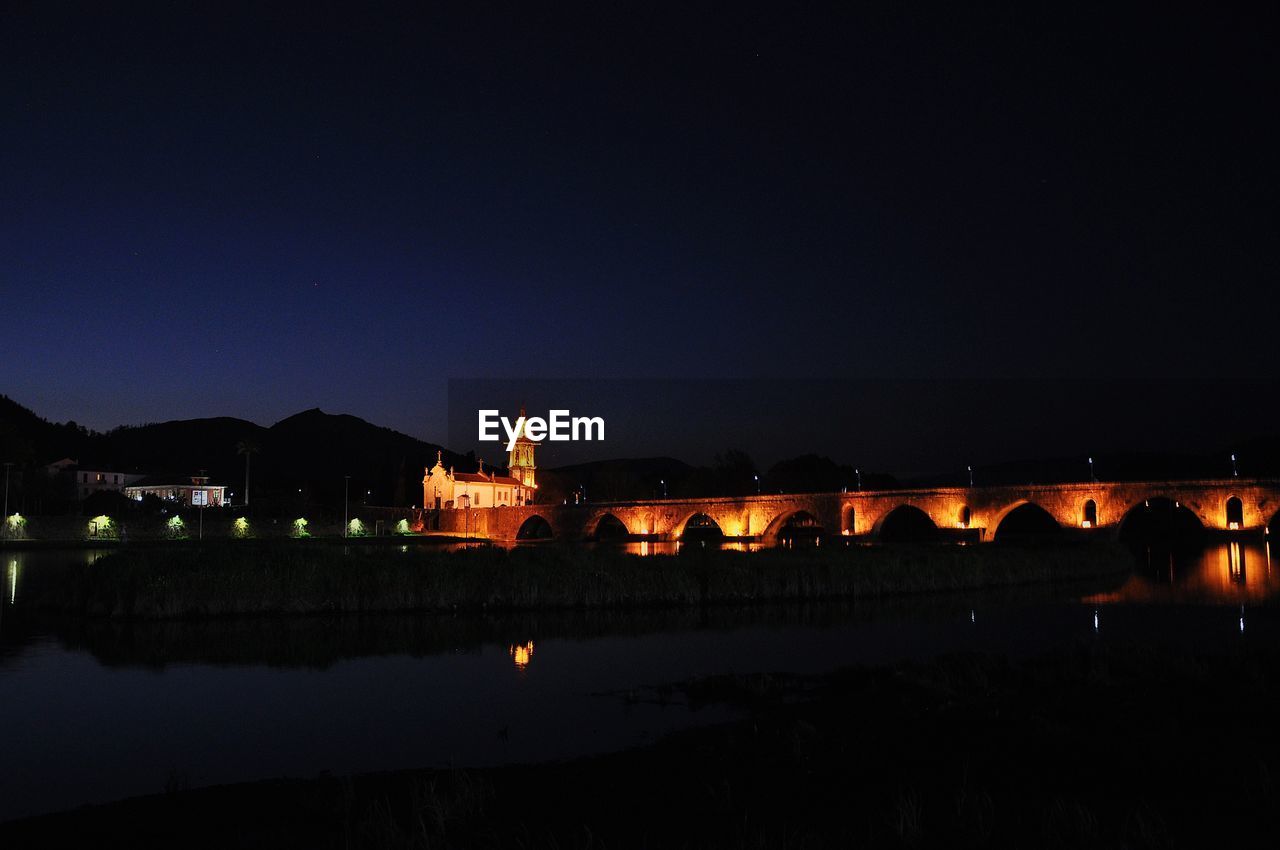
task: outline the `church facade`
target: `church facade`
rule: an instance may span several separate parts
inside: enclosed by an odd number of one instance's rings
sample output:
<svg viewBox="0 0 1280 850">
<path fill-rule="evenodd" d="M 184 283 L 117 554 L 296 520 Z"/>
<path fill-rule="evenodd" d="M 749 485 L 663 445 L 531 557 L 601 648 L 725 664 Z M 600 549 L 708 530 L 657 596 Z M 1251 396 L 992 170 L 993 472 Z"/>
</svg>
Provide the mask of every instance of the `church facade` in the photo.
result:
<svg viewBox="0 0 1280 850">
<path fill-rule="evenodd" d="M 442 452 L 437 452 L 437 463 L 426 471 L 423 481 L 423 506 L 428 509 L 452 509 L 528 505 L 534 502 L 537 487 L 534 451 L 538 443 L 528 438 L 522 427 L 509 453 L 508 475 L 497 475 L 491 470 L 486 472 L 482 459 L 476 472 L 456 472 L 451 466 L 447 469 L 442 465 Z M 520 414 L 523 419 L 525 412 L 522 407 Z"/>
</svg>

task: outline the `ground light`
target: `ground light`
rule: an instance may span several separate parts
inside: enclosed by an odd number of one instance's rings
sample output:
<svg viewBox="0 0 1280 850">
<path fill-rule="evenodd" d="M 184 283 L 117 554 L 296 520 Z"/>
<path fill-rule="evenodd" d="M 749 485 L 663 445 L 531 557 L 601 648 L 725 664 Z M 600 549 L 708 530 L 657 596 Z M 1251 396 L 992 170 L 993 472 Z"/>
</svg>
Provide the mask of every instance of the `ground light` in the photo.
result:
<svg viewBox="0 0 1280 850">
<path fill-rule="evenodd" d="M 5 518 L 4 525 L 4 537 L 11 539 L 19 539 L 25 536 L 25 529 L 27 522 L 26 518 L 17 512 Z"/>
<path fill-rule="evenodd" d="M 86 530 L 90 538 L 108 538 L 116 536 L 116 525 L 113 519 L 106 515 L 98 515 L 88 522 Z"/>
<path fill-rule="evenodd" d="M 240 517 L 235 519 L 232 525 L 232 533 L 234 537 L 243 539 L 251 536 L 249 523 L 246 517 Z"/>
<path fill-rule="evenodd" d="M 184 522 L 180 517 L 175 515 L 166 522 L 165 532 L 167 537 L 177 539 L 185 538 L 187 536 Z"/>
<path fill-rule="evenodd" d="M 311 536 L 307 528 L 308 522 L 306 518 L 299 517 L 293 521 L 291 533 L 293 537 L 301 538 Z"/>
</svg>

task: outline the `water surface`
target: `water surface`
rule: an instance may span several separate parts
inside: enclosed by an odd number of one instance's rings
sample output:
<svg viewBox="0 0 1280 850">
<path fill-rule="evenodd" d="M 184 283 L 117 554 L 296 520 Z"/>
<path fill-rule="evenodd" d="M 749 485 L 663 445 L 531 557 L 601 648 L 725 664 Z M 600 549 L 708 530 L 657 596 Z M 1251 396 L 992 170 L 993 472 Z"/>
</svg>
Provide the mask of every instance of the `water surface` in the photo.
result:
<svg viewBox="0 0 1280 850">
<path fill-rule="evenodd" d="M 1280 621 L 1272 607 L 1280 585 L 1266 542 L 1228 542 L 1189 552 L 1142 551 L 1133 575 L 1079 588 L 1033 588 L 855 604 L 847 602 L 695 610 L 533 614 L 497 617 L 428 615 L 316 618 L 253 618 L 196 623 L 71 622 L 31 617 L 22 608 L 23 575 L 57 560 L 97 558 L 96 551 L 6 552 L 0 623 L 0 819 L 190 786 L 287 776 L 302 777 L 430 766 L 476 766 L 561 758 L 622 749 L 685 726 L 727 719 L 730 710 L 653 699 L 652 686 L 711 674 L 769 672 L 818 673 L 853 664 L 878 664 L 960 651 L 1024 654 L 1082 642 L 1116 640 L 1227 649 L 1244 641 L 1280 641 Z"/>
</svg>

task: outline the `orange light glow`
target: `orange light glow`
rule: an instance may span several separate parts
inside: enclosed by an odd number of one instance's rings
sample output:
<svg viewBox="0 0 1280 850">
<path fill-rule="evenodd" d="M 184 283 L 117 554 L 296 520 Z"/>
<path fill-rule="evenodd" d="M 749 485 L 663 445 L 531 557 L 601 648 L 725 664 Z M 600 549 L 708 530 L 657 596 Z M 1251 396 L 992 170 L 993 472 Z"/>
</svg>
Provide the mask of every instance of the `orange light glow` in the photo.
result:
<svg viewBox="0 0 1280 850">
<path fill-rule="evenodd" d="M 531 640 L 523 644 L 513 644 L 509 646 L 509 653 L 517 669 L 522 670 L 526 668 L 531 661 L 534 651 L 534 642 Z"/>
</svg>

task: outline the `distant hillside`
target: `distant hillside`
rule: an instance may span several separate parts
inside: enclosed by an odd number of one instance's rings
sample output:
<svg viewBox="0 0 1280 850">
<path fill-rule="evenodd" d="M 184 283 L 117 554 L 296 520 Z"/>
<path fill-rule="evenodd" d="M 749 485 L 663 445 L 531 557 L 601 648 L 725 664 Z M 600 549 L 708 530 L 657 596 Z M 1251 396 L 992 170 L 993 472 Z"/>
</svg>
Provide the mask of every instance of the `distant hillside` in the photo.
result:
<svg viewBox="0 0 1280 850">
<path fill-rule="evenodd" d="M 227 485 L 243 502 L 246 456 L 237 450 L 243 444 L 251 448 L 251 504 L 255 512 L 282 515 L 341 509 L 345 476 L 349 476 L 349 496 L 353 504 L 420 505 L 423 469 L 434 462 L 437 450 L 459 471 L 474 471 L 475 459 L 352 416 L 311 409 L 266 427 L 231 417 L 179 420 L 93 432 L 73 422 L 53 423 L 5 396 L 0 396 L 0 461 L 12 461 L 11 506 L 28 512 L 56 512 L 74 507 L 44 473 L 43 466 L 64 457 L 76 458 L 84 468 L 184 477 L 204 469 L 214 482 Z M 962 469 L 900 482 L 888 474 L 857 470 L 813 454 L 787 459 L 762 472 L 743 452 L 728 450 L 708 466 L 693 466 L 670 457 L 616 459 L 538 470 L 539 502 L 572 501 L 578 491 L 591 501 L 741 495 L 755 493 L 836 491 L 846 488 L 889 489 L 900 486 L 959 486 L 968 482 L 968 472 Z M 1201 454 L 1112 453 L 1095 455 L 1095 473 L 1103 480 L 1222 477 L 1231 475 L 1230 453 L 1236 452 L 1242 477 L 1280 477 L 1280 437 L 1269 434 Z M 1089 468 L 1085 457 L 1060 457 L 993 464 L 974 468 L 976 484 L 1050 483 L 1088 480 Z"/>
<path fill-rule="evenodd" d="M 47 463 L 70 452 L 85 452 L 94 434 L 73 421 L 61 424 L 49 422 L 5 395 L 0 395 L 0 461 L 7 461 L 24 466 Z"/>
<path fill-rule="evenodd" d="M 237 450 L 242 443 L 253 447 L 250 471 L 251 504 L 258 509 L 288 513 L 314 506 L 329 509 L 342 503 L 344 476 L 350 475 L 349 492 L 352 503 L 411 505 L 420 502 L 423 469 L 442 451 L 446 463 L 470 471 L 475 459 L 348 415 L 333 415 L 314 409 L 291 416 L 268 428 L 244 420 L 227 417 L 184 420 L 120 427 L 105 433 L 92 432 L 73 423 L 53 424 L 6 397 L 0 397 L 0 459 L 15 461 L 11 495 L 20 505 L 24 494 L 48 510 L 55 510 L 56 495 L 43 479 L 43 466 L 66 456 L 77 460 L 83 467 L 166 476 L 186 476 L 205 470 L 214 482 L 229 486 L 236 493 L 235 502 L 243 500 L 246 457 Z"/>
</svg>

